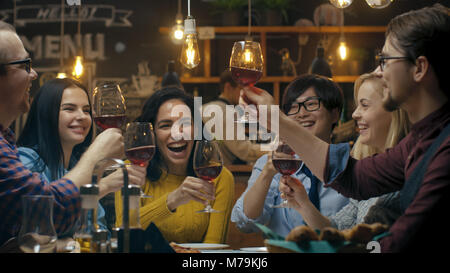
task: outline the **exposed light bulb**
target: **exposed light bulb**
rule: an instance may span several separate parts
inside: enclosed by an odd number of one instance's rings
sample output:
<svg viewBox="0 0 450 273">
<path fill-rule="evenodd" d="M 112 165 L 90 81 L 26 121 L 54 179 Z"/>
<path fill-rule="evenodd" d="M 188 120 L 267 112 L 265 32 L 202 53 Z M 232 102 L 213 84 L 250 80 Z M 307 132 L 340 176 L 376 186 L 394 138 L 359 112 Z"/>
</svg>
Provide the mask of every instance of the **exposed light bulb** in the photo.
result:
<svg viewBox="0 0 450 273">
<path fill-rule="evenodd" d="M 73 70 L 72 75 L 78 79 L 81 78 L 82 75 L 84 70 L 83 65 L 83 60 L 82 56 L 76 56 L 75 63 Z"/>
<path fill-rule="evenodd" d="M 177 20 L 176 26 L 175 24 L 172 28 L 172 30 L 170 36 L 171 39 L 173 43 L 178 44 L 184 43 L 183 42 L 184 34 L 184 27 L 181 20 Z"/>
<path fill-rule="evenodd" d="M 346 45 L 346 42 L 345 41 L 341 41 L 339 47 L 338 46 L 339 55 L 341 60 L 346 60 L 348 56 L 348 49 Z"/>
<path fill-rule="evenodd" d="M 253 54 L 251 50 L 249 49 L 245 49 L 244 52 L 244 62 L 247 63 L 252 63 L 254 58 L 253 59 Z"/>
<path fill-rule="evenodd" d="M 182 40 L 182 39 L 184 35 L 184 34 L 183 30 L 179 29 L 177 29 L 174 31 L 174 35 L 173 35 L 176 40 Z"/>
<path fill-rule="evenodd" d="M 186 37 L 184 41 L 180 57 L 180 61 L 183 65 L 189 69 L 195 68 L 200 62 L 200 57 L 197 39 L 197 36 L 195 28 L 195 19 L 192 17 L 188 17 L 185 21 L 185 33 Z"/>
<path fill-rule="evenodd" d="M 56 78 L 61 79 L 67 78 L 67 74 L 64 72 L 59 72 L 56 77 Z"/>
<path fill-rule="evenodd" d="M 353 0 L 330 0 L 330 3 L 334 5 L 335 7 L 340 8 L 346 8 L 352 4 Z"/>
<path fill-rule="evenodd" d="M 366 3 L 372 8 L 381 9 L 386 7 L 390 5 L 394 0 L 366 0 Z"/>
</svg>

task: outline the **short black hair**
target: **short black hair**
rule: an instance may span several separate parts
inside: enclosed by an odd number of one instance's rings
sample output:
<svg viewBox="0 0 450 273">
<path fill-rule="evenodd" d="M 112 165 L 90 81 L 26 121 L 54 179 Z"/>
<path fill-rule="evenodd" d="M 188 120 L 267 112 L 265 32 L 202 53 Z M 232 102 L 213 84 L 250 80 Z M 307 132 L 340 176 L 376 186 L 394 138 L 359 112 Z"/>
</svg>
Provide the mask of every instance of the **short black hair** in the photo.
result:
<svg viewBox="0 0 450 273">
<path fill-rule="evenodd" d="M 141 115 L 135 119 L 136 121 L 143 122 L 149 122 L 155 125 L 158 112 L 162 104 L 169 100 L 174 99 L 180 100 L 188 106 L 191 112 L 192 118 L 194 117 L 196 111 L 200 109 L 194 109 L 194 97 L 183 90 L 175 86 L 171 86 L 159 90 L 149 97 L 144 104 Z M 154 155 L 147 168 L 147 177 L 151 181 L 155 181 L 159 180 L 162 174 L 162 169 L 167 167 L 161 156 L 160 151 L 156 145 L 156 150 Z M 196 176 L 193 167 L 193 151 L 192 149 L 187 168 L 187 176 Z M 194 128 L 194 130 L 202 130 L 202 128 Z"/>
<path fill-rule="evenodd" d="M 36 162 L 37 166 L 48 167 L 51 172 L 51 180 L 57 179 L 59 166 L 64 160 L 63 152 L 60 139 L 59 130 L 59 115 L 61 102 L 64 90 L 69 87 L 74 86 L 81 88 L 87 95 L 90 107 L 91 105 L 89 95 L 86 88 L 82 84 L 75 80 L 68 78 L 63 79 L 53 79 L 48 81 L 38 90 L 37 94 L 33 100 L 24 128 L 17 142 L 17 145 L 30 148 L 36 151 L 42 159 L 45 165 L 42 165 L 41 162 Z M 83 152 L 88 148 L 92 141 L 93 130 L 92 123 L 89 132 L 84 141 L 73 148 L 71 161 L 77 162 L 80 158 Z"/>
<path fill-rule="evenodd" d="M 285 89 L 282 101 L 282 110 L 285 114 L 291 109 L 292 103 L 308 89 L 311 87 L 313 87 L 316 94 L 321 100 L 321 102 L 325 108 L 329 111 L 336 109 L 341 113 L 343 106 L 343 94 L 342 90 L 339 85 L 332 80 L 326 77 L 320 75 L 314 74 L 303 74 L 294 79 Z M 334 123 L 332 128 L 337 125 Z"/>
<path fill-rule="evenodd" d="M 234 88 L 235 86 L 236 88 L 238 84 L 233 80 L 231 72 L 229 69 L 227 69 L 223 71 L 220 76 L 220 83 L 219 81 L 220 87 L 220 92 L 222 92 L 224 91 L 225 85 L 226 83 L 230 83 L 230 85 Z"/>
</svg>

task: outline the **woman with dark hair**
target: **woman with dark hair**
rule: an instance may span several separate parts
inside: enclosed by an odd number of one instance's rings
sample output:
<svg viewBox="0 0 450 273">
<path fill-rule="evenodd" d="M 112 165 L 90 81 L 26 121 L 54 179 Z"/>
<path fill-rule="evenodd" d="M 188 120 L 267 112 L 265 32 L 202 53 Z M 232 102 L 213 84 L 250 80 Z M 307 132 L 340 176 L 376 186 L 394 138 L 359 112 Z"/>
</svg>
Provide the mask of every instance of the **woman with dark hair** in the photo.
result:
<svg viewBox="0 0 450 273">
<path fill-rule="evenodd" d="M 282 200 L 279 186 L 281 175 L 274 169 L 270 154 L 260 157 L 255 164 L 246 190 L 238 200 L 233 209 L 231 220 L 236 223 L 237 227 L 244 232 L 258 232 L 253 222 L 265 224 L 280 235 L 285 236 L 295 227 L 305 223 L 301 215 L 296 210 L 288 208 L 273 208 L 272 206 L 280 204 Z M 329 143 L 331 142 L 331 136 L 333 128 L 338 122 L 343 103 L 342 91 L 338 85 L 328 78 L 312 74 L 305 74 L 296 78 L 286 87 L 283 98 L 282 111 L 312 134 Z M 332 189 L 323 187 L 317 182 L 317 178 L 312 175 L 306 165 L 302 164 L 300 168 L 293 176 L 302 181 L 308 192 L 315 197 L 317 209 L 324 215 L 333 215 L 348 203 L 349 200 Z"/>
<path fill-rule="evenodd" d="M 234 179 L 231 173 L 224 167 L 220 175 L 215 179 L 214 184 L 196 177 L 193 168 L 193 150 L 195 142 L 193 129 L 193 113 L 200 109 L 194 109 L 194 98 L 177 87 L 167 87 L 156 92 L 148 99 L 137 121 L 151 122 L 154 126 L 156 149 L 155 153 L 147 168 L 147 180 L 143 192 L 154 197 L 141 200 L 140 217 L 141 225 L 145 230 L 152 221 L 159 228 L 166 240 L 181 243 L 193 242 L 214 243 L 225 243 L 232 206 L 234 190 Z M 122 203 L 120 193 L 116 193 L 116 225 L 120 226 L 122 222 Z M 195 213 L 204 208 L 208 201 L 220 213 Z M 175 125 L 181 125 L 179 135 L 172 135 Z M 182 108 L 186 110 L 181 116 L 176 110 Z M 202 128 L 194 128 L 194 130 L 202 130 Z"/>
<path fill-rule="evenodd" d="M 47 82 L 41 87 L 33 101 L 23 131 L 18 139 L 19 157 L 23 164 L 33 172 L 39 172 L 46 181 L 50 182 L 61 178 L 77 163 L 84 151 L 88 148 L 92 141 L 92 126 L 91 105 L 87 91 L 84 86 L 75 80 L 67 79 L 54 79 Z M 123 181 L 121 172 L 117 171 L 100 181 L 100 187 L 101 197 L 120 188 Z M 132 165 L 129 169 L 130 184 L 143 184 L 145 173 L 145 168 Z M 106 229 L 105 212 L 100 203 L 97 210 L 98 218 L 99 227 Z M 66 234 L 58 236 L 73 235 L 73 230 Z"/>
</svg>

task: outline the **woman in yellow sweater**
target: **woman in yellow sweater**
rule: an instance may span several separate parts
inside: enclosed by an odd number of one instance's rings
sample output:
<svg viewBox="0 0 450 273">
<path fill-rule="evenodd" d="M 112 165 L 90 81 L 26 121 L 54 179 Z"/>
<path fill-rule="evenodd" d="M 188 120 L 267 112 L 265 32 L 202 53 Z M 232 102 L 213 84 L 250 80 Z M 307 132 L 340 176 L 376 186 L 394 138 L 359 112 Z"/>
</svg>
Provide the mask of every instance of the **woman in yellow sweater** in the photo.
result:
<svg viewBox="0 0 450 273">
<path fill-rule="evenodd" d="M 234 186 L 234 179 L 230 171 L 224 167 L 221 173 L 212 184 L 204 180 L 197 178 L 193 170 L 193 148 L 195 143 L 193 135 L 193 130 L 202 130 L 202 128 L 193 128 L 193 122 L 192 113 L 199 109 L 194 109 L 194 99 L 182 90 L 175 87 L 168 87 L 154 93 L 145 103 L 141 116 L 136 120 L 150 122 L 154 125 L 156 144 L 155 154 L 147 168 L 147 178 L 143 191 L 154 198 L 141 198 L 140 217 L 141 226 L 146 229 L 152 221 L 160 230 L 167 241 L 181 243 L 192 243 L 196 242 L 211 243 L 225 243 L 233 204 Z M 120 192 L 116 192 L 115 198 L 116 222 L 117 227 L 122 225 L 122 200 Z M 185 105 L 190 109 L 191 119 L 189 120 L 177 115 L 172 115 L 172 109 Z M 178 137 L 171 134 L 173 124 L 181 125 L 181 134 L 191 131 L 190 140 L 182 139 L 177 141 Z M 202 210 L 208 201 L 220 213 L 197 213 L 196 211 Z"/>
</svg>

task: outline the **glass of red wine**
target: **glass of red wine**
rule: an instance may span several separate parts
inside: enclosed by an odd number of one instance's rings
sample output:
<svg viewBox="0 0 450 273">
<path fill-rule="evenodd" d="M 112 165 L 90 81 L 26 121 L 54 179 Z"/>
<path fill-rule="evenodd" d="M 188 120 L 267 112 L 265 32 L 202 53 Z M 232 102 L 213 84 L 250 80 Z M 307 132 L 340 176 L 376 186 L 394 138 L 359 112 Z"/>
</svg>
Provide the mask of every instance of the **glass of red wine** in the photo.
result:
<svg viewBox="0 0 450 273">
<path fill-rule="evenodd" d="M 263 71 L 263 57 L 260 44 L 254 41 L 247 40 L 245 41 L 239 41 L 234 43 L 230 59 L 230 70 L 234 81 L 242 86 L 252 86 L 262 77 Z M 242 123 L 255 123 L 257 114 L 258 113 L 250 112 L 246 112 L 235 122 Z M 247 104 L 251 104 L 241 91 L 239 103 L 244 109 Z"/>
<path fill-rule="evenodd" d="M 284 176 L 289 176 L 297 172 L 301 166 L 302 162 L 291 148 L 284 142 L 280 142 L 280 143 L 276 150 L 272 154 L 272 163 L 277 171 Z M 272 206 L 272 208 L 288 208 L 288 202 L 285 198 L 281 204 Z"/>
<path fill-rule="evenodd" d="M 194 152 L 193 163 L 194 170 L 197 176 L 202 179 L 213 183 L 213 180 L 218 177 L 222 170 L 223 163 L 221 153 L 218 144 L 214 141 L 202 140 L 197 142 Z M 220 211 L 213 209 L 209 203 L 204 209 L 196 212 L 203 213 L 207 213 L 220 212 Z"/>
<path fill-rule="evenodd" d="M 132 122 L 128 123 L 125 131 L 124 136 L 125 155 L 130 162 L 135 165 L 143 167 L 152 159 L 155 152 L 155 141 L 152 124 L 148 122 Z M 152 197 L 143 193 L 141 188 L 141 197 L 148 198 Z"/>
<path fill-rule="evenodd" d="M 93 118 L 98 127 L 99 127 L 103 130 L 110 128 L 121 128 L 124 124 L 125 126 L 126 118 L 125 112 L 126 110 L 125 100 L 123 96 L 120 88 L 118 84 L 113 82 L 105 82 L 95 87 L 93 95 Z"/>
</svg>

